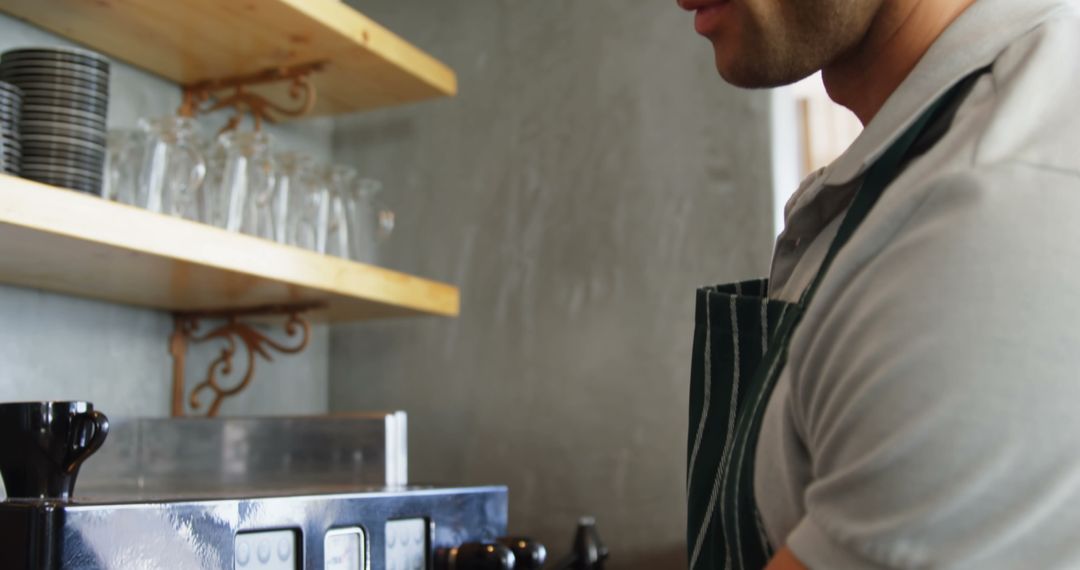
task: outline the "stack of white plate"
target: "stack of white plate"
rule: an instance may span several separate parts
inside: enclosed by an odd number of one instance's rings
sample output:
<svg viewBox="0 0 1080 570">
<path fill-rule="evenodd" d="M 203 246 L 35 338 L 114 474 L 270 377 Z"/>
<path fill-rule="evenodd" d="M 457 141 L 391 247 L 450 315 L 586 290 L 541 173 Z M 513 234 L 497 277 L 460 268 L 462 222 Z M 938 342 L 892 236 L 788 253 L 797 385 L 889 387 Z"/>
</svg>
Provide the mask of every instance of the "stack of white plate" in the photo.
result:
<svg viewBox="0 0 1080 570">
<path fill-rule="evenodd" d="M 22 93 L 19 88 L 9 83 L 0 80 L 0 172 L 11 174 L 18 174 L 21 157 L 21 148 L 19 136 L 19 119 L 21 111 Z"/>
<path fill-rule="evenodd" d="M 81 49 L 48 47 L 44 48 L 23 48 L 7 51 L 0 56 L 0 79 L 15 85 L 23 92 L 22 108 L 19 129 L 21 148 L 21 176 L 44 183 L 97 194 L 101 193 L 106 147 L 106 121 L 109 87 L 109 62 L 98 54 Z"/>
</svg>

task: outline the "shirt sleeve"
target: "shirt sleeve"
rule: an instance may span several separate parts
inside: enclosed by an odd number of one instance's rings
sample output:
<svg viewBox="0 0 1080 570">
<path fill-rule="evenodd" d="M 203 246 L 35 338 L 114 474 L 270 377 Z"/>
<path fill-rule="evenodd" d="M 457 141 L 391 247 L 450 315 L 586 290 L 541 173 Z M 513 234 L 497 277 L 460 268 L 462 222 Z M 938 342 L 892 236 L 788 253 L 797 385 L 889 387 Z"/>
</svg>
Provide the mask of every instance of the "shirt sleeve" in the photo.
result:
<svg viewBox="0 0 1080 570">
<path fill-rule="evenodd" d="M 881 247 L 855 236 L 834 264 L 852 269 L 833 282 L 827 275 L 792 341 L 788 364 L 792 373 L 791 412 L 811 458 L 811 482 L 804 494 L 806 516 L 787 539 L 794 555 L 811 568 L 1080 568 L 1080 311 L 1080 180 L 1075 174 L 1010 163 L 940 178 Z"/>
</svg>

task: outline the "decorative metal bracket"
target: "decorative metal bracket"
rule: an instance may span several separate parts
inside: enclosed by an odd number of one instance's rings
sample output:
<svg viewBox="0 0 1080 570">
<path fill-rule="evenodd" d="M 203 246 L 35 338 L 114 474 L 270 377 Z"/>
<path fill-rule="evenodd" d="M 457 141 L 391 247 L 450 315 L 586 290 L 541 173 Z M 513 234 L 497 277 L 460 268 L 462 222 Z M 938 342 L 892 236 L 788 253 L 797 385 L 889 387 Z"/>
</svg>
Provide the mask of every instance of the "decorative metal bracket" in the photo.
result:
<svg viewBox="0 0 1080 570">
<path fill-rule="evenodd" d="M 240 124 L 245 113 L 253 117 L 256 130 L 260 130 L 264 120 L 274 123 L 283 118 L 298 118 L 310 112 L 316 101 L 316 90 L 309 80 L 310 75 L 325 68 L 323 61 L 293 66 L 269 69 L 258 73 L 233 78 L 203 81 L 183 87 L 183 103 L 178 112 L 182 116 L 190 117 L 232 107 L 235 112 L 220 132 L 233 130 Z M 275 103 L 260 95 L 247 90 L 251 86 L 289 81 L 289 97 L 298 102 L 296 106 L 289 108 Z M 232 92 L 223 96 L 219 96 L 223 92 Z"/>
<path fill-rule="evenodd" d="M 285 354 L 295 354 L 304 350 L 310 341 L 310 325 L 301 314 L 319 306 L 312 304 L 288 306 L 272 306 L 248 310 L 194 313 L 174 313 L 174 329 L 170 341 L 170 350 L 173 360 L 173 384 L 172 417 L 185 416 L 185 363 L 189 346 L 219 339 L 226 342 L 218 356 L 210 363 L 205 379 L 192 389 L 186 403 L 194 410 L 202 408 L 201 395 L 206 390 L 214 395 L 206 413 L 207 417 L 216 417 L 223 401 L 244 391 L 250 384 L 254 376 L 256 359 L 260 357 L 272 362 L 271 350 Z M 252 324 L 243 322 L 241 318 L 261 318 L 285 315 L 284 331 L 291 344 L 275 341 L 255 328 Z M 238 349 L 238 339 L 246 354 L 246 367 L 239 381 L 229 388 L 221 386 L 221 378 L 233 375 L 234 359 Z M 199 332 L 201 321 L 206 319 L 224 319 L 224 323 L 204 333 Z"/>
</svg>

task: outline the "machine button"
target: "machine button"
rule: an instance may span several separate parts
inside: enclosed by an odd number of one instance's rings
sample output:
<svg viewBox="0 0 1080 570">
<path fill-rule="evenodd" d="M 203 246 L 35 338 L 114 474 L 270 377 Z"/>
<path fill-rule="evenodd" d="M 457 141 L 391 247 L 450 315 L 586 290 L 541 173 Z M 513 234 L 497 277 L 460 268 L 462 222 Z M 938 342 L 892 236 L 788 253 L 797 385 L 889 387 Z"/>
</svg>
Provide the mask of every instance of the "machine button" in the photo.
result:
<svg viewBox="0 0 1080 570">
<path fill-rule="evenodd" d="M 236 561 L 239 566 L 246 566 L 250 560 L 250 546 L 245 542 L 240 542 L 237 544 L 236 555 Z"/>
</svg>

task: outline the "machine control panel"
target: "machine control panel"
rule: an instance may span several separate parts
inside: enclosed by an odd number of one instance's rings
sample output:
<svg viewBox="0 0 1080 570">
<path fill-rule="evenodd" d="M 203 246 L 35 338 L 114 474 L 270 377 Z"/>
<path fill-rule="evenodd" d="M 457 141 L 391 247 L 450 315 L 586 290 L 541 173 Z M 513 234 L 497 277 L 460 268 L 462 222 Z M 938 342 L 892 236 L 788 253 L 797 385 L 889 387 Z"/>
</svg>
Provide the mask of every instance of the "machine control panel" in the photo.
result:
<svg viewBox="0 0 1080 570">
<path fill-rule="evenodd" d="M 385 526 L 385 546 L 386 570 L 427 570 L 428 538 L 428 530 L 429 526 L 426 519 L 420 518 L 388 521 Z"/>
<path fill-rule="evenodd" d="M 275 530 L 240 533 L 235 536 L 234 543 L 234 570 L 297 570 L 297 532 L 293 530 Z"/>
</svg>

